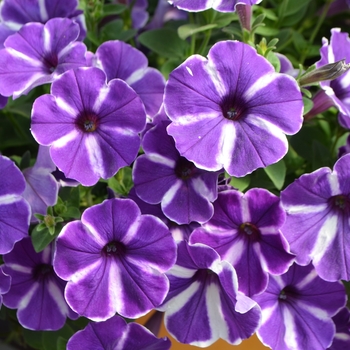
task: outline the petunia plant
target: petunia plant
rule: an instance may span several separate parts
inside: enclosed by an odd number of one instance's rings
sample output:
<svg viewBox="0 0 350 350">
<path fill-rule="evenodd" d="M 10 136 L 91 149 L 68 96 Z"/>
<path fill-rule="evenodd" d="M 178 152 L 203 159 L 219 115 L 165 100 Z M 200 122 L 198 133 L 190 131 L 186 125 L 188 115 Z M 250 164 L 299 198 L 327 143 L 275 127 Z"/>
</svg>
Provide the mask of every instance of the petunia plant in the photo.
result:
<svg viewBox="0 0 350 350">
<path fill-rule="evenodd" d="M 0 344 L 22 349 L 165 350 L 184 346 L 218 348 L 246 345 L 257 350 L 268 347 L 277 350 L 350 349 L 349 317 L 350 273 L 350 81 L 349 1 L 337 0 L 1 0 L 0 5 Z"/>
</svg>

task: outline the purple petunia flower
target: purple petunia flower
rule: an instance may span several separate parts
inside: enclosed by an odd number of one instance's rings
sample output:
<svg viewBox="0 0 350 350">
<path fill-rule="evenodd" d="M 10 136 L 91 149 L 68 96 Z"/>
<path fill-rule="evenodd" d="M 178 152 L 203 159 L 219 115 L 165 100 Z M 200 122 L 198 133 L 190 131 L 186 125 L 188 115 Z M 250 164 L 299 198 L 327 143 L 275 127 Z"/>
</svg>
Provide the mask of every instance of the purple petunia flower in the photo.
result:
<svg viewBox="0 0 350 350">
<path fill-rule="evenodd" d="M 10 276 L 3 272 L 2 265 L 0 268 L 0 310 L 2 305 L 3 299 L 3 294 L 5 294 L 9 291 L 11 284 L 11 276 Z"/>
<path fill-rule="evenodd" d="M 188 245 L 184 240 L 178 244 L 178 255 L 176 264 L 167 274 L 170 281 L 170 289 L 167 297 L 160 309 L 165 311 L 165 325 L 171 335 L 181 342 L 206 348 L 220 338 L 232 344 L 236 345 L 253 334 L 259 326 L 260 320 L 260 310 L 253 300 L 247 297 L 238 291 L 237 275 L 231 264 L 221 260 L 217 252 L 208 246 L 201 244 Z"/>
<path fill-rule="evenodd" d="M 31 222 L 38 222 L 38 220 L 33 214 L 39 214 L 46 215 L 48 206 L 54 206 L 57 201 L 59 185 L 51 172 L 56 169 L 55 165 L 53 164 L 49 154 L 49 147 L 39 146 L 39 149 L 36 162 L 33 167 L 27 168 L 23 172 L 26 182 L 26 187 L 23 196 L 28 202 L 30 204 L 32 213 Z"/>
<path fill-rule="evenodd" d="M 281 230 L 290 245 L 292 253 L 296 254 L 296 263 L 306 266 L 312 260 L 319 276 L 327 281 L 350 280 L 350 225 L 349 221 L 350 211 L 350 155 L 345 155 L 335 163 L 333 173 L 330 168 L 324 167 L 319 169 L 310 174 L 305 174 L 288 186 L 281 194 L 282 205 L 287 213 L 286 221 Z"/>
<path fill-rule="evenodd" d="M 320 82 L 320 86 L 333 101 L 334 105 L 339 109 L 338 121 L 345 128 L 350 129 L 350 86 L 349 82 L 350 76 L 350 70 L 334 80 Z M 350 42 L 348 33 L 341 32 L 339 28 L 332 28 L 331 33 L 330 44 L 327 39 L 323 37 L 323 45 L 320 50 L 321 58 L 316 64 L 317 69 L 327 64 L 336 62 L 345 59 L 345 63 L 350 63 Z"/>
<path fill-rule="evenodd" d="M 203 11 L 212 8 L 217 11 L 222 12 L 234 12 L 237 4 L 242 4 L 251 5 L 258 4 L 263 0 L 168 0 L 169 3 L 172 4 L 180 9 L 193 12 Z"/>
<path fill-rule="evenodd" d="M 211 203 L 217 198 L 217 189 L 218 173 L 210 172 L 196 168 L 194 164 L 181 156 L 176 149 L 173 139 L 167 134 L 166 129 L 170 122 L 162 121 L 155 126 L 145 134 L 142 143 L 145 154 L 138 157 L 134 163 L 133 172 L 133 178 L 136 194 L 143 200 L 151 204 L 156 204 L 160 203 L 164 214 L 171 220 L 179 224 L 188 224 L 193 221 L 202 223 L 208 221 L 213 214 L 213 207 Z"/>
<path fill-rule="evenodd" d="M 294 263 L 287 273 L 281 276 L 270 276 L 268 286 L 265 292 L 259 295 L 254 297 L 262 309 L 262 324 L 256 333 L 263 344 L 277 350 L 286 350 L 305 349 L 322 350 L 331 345 L 335 332 L 335 327 L 331 318 L 345 305 L 347 299 L 344 287 L 341 282 L 326 282 L 319 277 L 311 264 L 307 266 L 300 266 Z"/>
<path fill-rule="evenodd" d="M 147 57 L 140 51 L 128 44 L 118 40 L 106 42 L 99 46 L 96 52 L 94 60 L 94 65 L 103 70 L 106 74 L 108 81 L 117 78 L 124 80 L 130 86 L 131 86 L 140 97 L 145 106 L 147 115 L 153 117 L 158 111 L 162 103 L 165 83 L 165 79 L 157 69 L 149 67 Z"/>
<path fill-rule="evenodd" d="M 26 23 L 33 22 L 45 23 L 50 19 L 59 17 L 62 18 L 69 18 L 77 22 L 80 28 L 80 34 L 78 40 L 83 40 L 86 35 L 86 26 L 83 10 L 77 10 L 78 4 L 78 0 L 29 0 L 2 0 L 0 7 L 0 16 L 2 22 L 0 28 L 0 48 L 7 37 L 16 32 Z"/>
<path fill-rule="evenodd" d="M 144 127 L 146 122 L 146 115 L 141 101 L 135 92 L 124 82 L 118 79 L 113 79 L 106 85 L 106 75 L 99 68 L 91 67 L 68 71 L 57 79 L 52 85 L 51 93 L 37 98 L 33 105 L 31 130 L 34 137 L 39 144 L 50 146 L 50 154 L 53 161 L 65 176 L 76 180 L 85 186 L 93 185 L 101 178 L 110 178 L 121 168 L 132 163 L 137 155 L 140 144 L 140 138 L 138 134 Z"/>
<path fill-rule="evenodd" d="M 254 188 L 244 194 L 235 190 L 231 190 L 220 192 L 217 199 L 214 203 L 214 216 L 205 224 L 193 231 L 190 237 L 190 243 L 203 243 L 215 249 L 220 255 L 222 259 L 231 263 L 237 272 L 240 291 L 249 296 L 260 293 L 265 290 L 268 282 L 268 273 L 279 275 L 286 272 L 294 260 L 294 256 L 288 253 L 289 248 L 287 242 L 279 230 L 285 220 L 285 214 L 282 208 L 278 197 L 263 189 Z"/>
<path fill-rule="evenodd" d="M 68 281 L 65 293 L 66 300 L 76 312 L 95 321 L 103 321 L 111 317 L 117 312 L 124 317 L 133 318 L 140 317 L 159 305 L 164 300 L 169 288 L 169 282 L 164 273 L 175 263 L 176 255 L 176 245 L 168 229 L 159 219 L 149 215 L 141 215 L 140 211 L 136 204 L 130 199 L 111 199 L 87 209 L 83 214 L 81 221 L 75 221 L 67 224 L 63 229 L 57 239 L 57 249 L 54 261 L 55 270 L 60 277 Z"/>
<path fill-rule="evenodd" d="M 168 219 L 164 214 L 161 208 L 160 204 L 153 205 L 146 202 L 141 199 L 136 195 L 135 189 L 133 186 L 128 194 L 128 198 L 132 199 L 136 203 L 140 209 L 142 214 L 148 214 L 153 215 L 157 217 L 163 221 L 167 226 L 172 235 L 174 240 L 177 242 L 184 240 L 188 241 L 190 235 L 194 229 L 200 226 L 200 224 L 196 222 L 191 222 L 190 224 L 186 224 L 180 225 Z"/>
<path fill-rule="evenodd" d="M 26 328 L 34 330 L 57 330 L 63 327 L 66 321 L 66 317 L 77 318 L 77 316 L 68 306 L 64 298 L 64 290 L 66 282 L 57 277 L 53 269 L 52 262 L 52 244 L 48 246 L 40 253 L 35 253 L 29 236 L 21 241 L 17 242 L 13 250 L 9 253 L 3 256 L 5 264 L 3 267 L 5 273 L 11 276 L 12 281 L 10 291 L 3 296 L 4 305 L 12 309 L 17 309 L 17 317 L 21 325 Z"/>
<path fill-rule="evenodd" d="M 75 350 L 79 349 L 92 350 L 119 349 L 127 349 L 158 350 L 169 350 L 171 345 L 170 339 L 166 338 L 158 339 L 146 328 L 134 322 L 127 324 L 124 319 L 116 315 L 104 322 L 93 323 L 89 323 L 85 329 L 78 332 L 70 338 L 67 344 L 67 350 Z"/>
<path fill-rule="evenodd" d="M 342 350 L 350 348 L 350 313 L 349 308 L 345 307 L 342 309 L 332 318 L 334 323 L 336 327 L 336 331 L 332 344 L 329 348 L 329 350 Z"/>
<path fill-rule="evenodd" d="M 5 96 L 12 96 L 15 98 L 27 93 L 36 86 L 52 82 L 60 75 L 68 70 L 82 66 L 86 64 L 85 54 L 86 48 L 84 44 L 76 41 L 79 34 L 79 26 L 69 19 L 57 18 L 49 20 L 45 25 L 39 23 L 29 23 L 25 25 L 15 34 L 9 37 L 4 44 L 5 48 L 0 53 L 0 93 Z"/>
<path fill-rule="evenodd" d="M 25 189 L 25 181 L 23 175 L 13 162 L 8 158 L 0 155 L 0 254 L 5 254 L 11 251 L 15 243 L 28 235 L 29 226 L 31 214 L 30 206 L 26 200 L 22 196 Z"/>
<path fill-rule="evenodd" d="M 285 134 L 294 134 L 301 128 L 303 105 L 300 91 L 294 79 L 285 74 L 275 73 L 273 66 L 249 45 L 235 41 L 223 41 L 214 45 L 209 52 L 208 60 L 198 55 L 192 56 L 171 73 L 165 89 L 164 105 L 166 113 L 172 121 L 167 132 L 175 138 L 176 147 L 182 156 L 193 162 L 197 167 L 216 172 L 223 167 L 230 175 L 241 177 L 260 167 L 265 167 L 280 160 L 287 152 L 288 144 Z"/>
</svg>

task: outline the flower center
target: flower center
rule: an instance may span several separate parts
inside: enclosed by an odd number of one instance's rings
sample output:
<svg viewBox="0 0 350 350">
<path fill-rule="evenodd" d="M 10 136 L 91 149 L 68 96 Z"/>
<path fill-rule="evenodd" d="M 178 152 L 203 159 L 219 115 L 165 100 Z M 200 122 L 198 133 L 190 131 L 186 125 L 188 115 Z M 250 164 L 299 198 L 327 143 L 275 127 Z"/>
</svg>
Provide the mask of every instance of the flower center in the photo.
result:
<svg viewBox="0 0 350 350">
<path fill-rule="evenodd" d="M 283 289 L 282 289 L 278 297 L 279 300 L 283 302 L 290 301 L 290 299 L 294 297 L 294 298 L 298 296 L 299 294 L 297 290 L 292 286 L 287 286 Z"/>
<path fill-rule="evenodd" d="M 196 168 L 193 163 L 189 161 L 185 158 L 184 157 L 180 157 L 176 164 L 175 169 L 175 173 L 177 177 L 183 180 L 185 180 L 191 178 L 195 174 Z"/>
<path fill-rule="evenodd" d="M 49 264 L 40 264 L 36 266 L 33 271 L 33 276 L 35 280 L 39 280 L 39 281 L 47 279 L 52 274 L 53 270 L 53 266 Z"/>
<path fill-rule="evenodd" d="M 244 109 L 238 103 L 233 96 L 227 96 L 222 99 L 220 106 L 221 104 L 222 115 L 223 113 L 224 118 L 229 119 L 227 120 L 237 121 L 243 117 L 243 113 Z"/>
<path fill-rule="evenodd" d="M 112 242 L 107 243 L 102 250 L 103 255 L 107 257 L 112 257 L 124 255 L 126 251 L 126 249 L 125 245 L 120 242 L 114 241 L 110 241 Z"/>
<path fill-rule="evenodd" d="M 45 55 L 44 59 L 44 63 L 49 73 L 53 73 L 57 67 L 58 63 L 58 58 L 56 54 L 50 52 L 46 55 Z"/>
<path fill-rule="evenodd" d="M 350 200 L 347 196 L 343 195 L 338 195 L 331 197 L 329 200 L 329 202 L 333 208 L 335 210 L 339 212 L 350 214 Z"/>
<path fill-rule="evenodd" d="M 84 112 L 79 115 L 78 116 L 76 120 L 76 124 L 81 131 L 88 133 L 93 132 L 98 128 L 99 124 L 99 118 L 95 113 L 91 112 Z"/>
<path fill-rule="evenodd" d="M 257 241 L 260 239 L 260 235 L 261 235 L 260 231 L 254 224 L 250 223 L 244 223 L 239 226 L 239 232 L 244 235 L 249 239 L 253 241 Z"/>
</svg>

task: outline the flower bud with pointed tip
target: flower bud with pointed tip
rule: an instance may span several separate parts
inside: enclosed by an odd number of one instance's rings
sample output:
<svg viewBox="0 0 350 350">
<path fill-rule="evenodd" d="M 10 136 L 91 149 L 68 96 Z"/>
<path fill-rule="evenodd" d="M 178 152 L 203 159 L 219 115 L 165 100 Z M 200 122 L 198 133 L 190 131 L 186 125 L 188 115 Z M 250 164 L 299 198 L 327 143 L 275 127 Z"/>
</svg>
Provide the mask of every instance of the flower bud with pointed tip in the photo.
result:
<svg viewBox="0 0 350 350">
<path fill-rule="evenodd" d="M 303 75 L 299 80 L 299 86 L 307 86 L 322 81 L 329 80 L 333 80 L 339 77 L 346 72 L 350 68 L 350 64 L 346 64 L 344 59 L 333 63 L 327 64 L 316 69 Z"/>
</svg>

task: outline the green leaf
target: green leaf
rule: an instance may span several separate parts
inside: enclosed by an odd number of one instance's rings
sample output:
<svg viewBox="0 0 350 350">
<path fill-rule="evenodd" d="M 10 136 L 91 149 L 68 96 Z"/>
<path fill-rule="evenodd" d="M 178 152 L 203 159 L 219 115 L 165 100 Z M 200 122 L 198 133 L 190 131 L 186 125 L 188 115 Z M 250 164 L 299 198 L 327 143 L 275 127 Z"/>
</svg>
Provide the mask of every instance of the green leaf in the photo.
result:
<svg viewBox="0 0 350 350">
<path fill-rule="evenodd" d="M 72 328 L 66 324 L 65 323 L 64 327 L 56 331 L 47 331 L 43 332 L 42 339 L 43 346 L 43 350 L 57 350 L 58 348 L 58 342 L 62 343 L 62 340 L 66 342 L 68 341 L 70 337 L 74 334 L 74 332 Z"/>
<path fill-rule="evenodd" d="M 312 109 L 313 105 L 313 101 L 310 99 L 306 97 L 303 97 L 304 109 L 304 113 L 303 111 L 304 116 L 306 114 Z"/>
<path fill-rule="evenodd" d="M 280 70 L 280 61 L 276 55 L 271 51 L 269 51 L 266 57 L 269 62 L 274 66 L 276 72 L 279 72 Z"/>
<path fill-rule="evenodd" d="M 42 349 L 43 345 L 42 344 L 42 331 L 33 331 L 23 328 L 22 327 L 23 336 L 26 344 L 35 349 Z"/>
<path fill-rule="evenodd" d="M 216 16 L 213 22 L 214 23 L 216 24 L 218 28 L 222 28 L 228 26 L 231 22 L 236 21 L 238 21 L 238 16 L 235 12 L 227 13 L 222 12 L 218 12 L 217 11 Z"/>
<path fill-rule="evenodd" d="M 68 206 L 79 207 L 80 201 L 80 190 L 79 186 L 75 187 L 62 187 L 59 192 L 59 196 L 65 204 L 68 208 Z"/>
<path fill-rule="evenodd" d="M 162 56 L 169 58 L 183 58 L 185 55 L 185 51 L 188 47 L 189 44 L 185 41 L 179 38 L 178 34 L 174 31 L 169 29 L 164 28 L 160 29 L 150 30 L 143 33 L 138 37 L 139 42 L 146 47 L 151 50 Z"/>
<path fill-rule="evenodd" d="M 75 207 L 68 207 L 65 213 L 61 214 L 61 216 L 65 218 L 69 218 L 80 219 L 81 215 L 81 213 L 79 209 Z"/>
<path fill-rule="evenodd" d="M 286 167 L 285 163 L 282 158 L 282 160 L 263 169 L 278 190 L 281 190 L 284 184 L 286 173 Z"/>
<path fill-rule="evenodd" d="M 242 192 L 249 186 L 251 180 L 249 175 L 247 175 L 247 176 L 239 178 L 233 177 L 231 178 L 230 185 Z"/>
<path fill-rule="evenodd" d="M 209 24 L 204 26 L 200 26 L 195 24 L 185 24 L 187 25 L 183 25 L 178 28 L 178 34 L 180 38 L 184 40 L 194 34 L 209 30 L 213 29 L 213 28 L 217 27 L 217 24 Z"/>
<path fill-rule="evenodd" d="M 123 30 L 124 23 L 122 19 L 118 19 L 107 23 L 107 24 L 102 27 L 101 32 L 101 37 L 102 41 L 115 40 L 120 34 Z"/>
<path fill-rule="evenodd" d="M 274 36 L 278 35 L 279 31 L 280 30 L 275 28 L 264 26 L 259 26 L 253 31 L 257 34 L 264 36 L 271 37 L 269 36 Z"/>
<path fill-rule="evenodd" d="M 105 4 L 103 7 L 103 13 L 101 17 L 104 17 L 110 15 L 117 15 L 123 13 L 128 7 L 122 4 Z"/>
<path fill-rule="evenodd" d="M 300 14 L 300 11 L 306 10 L 306 8 L 311 0 L 294 0 L 292 1 L 287 1 L 287 6 L 284 7 L 283 12 L 284 13 L 281 13 L 282 9 L 282 7 L 279 8 L 279 16 L 287 17 L 288 16 L 295 14 Z"/>
<path fill-rule="evenodd" d="M 51 235 L 48 228 L 46 228 L 40 231 L 38 231 L 37 226 L 34 228 L 31 234 L 31 238 L 33 246 L 36 252 L 38 253 L 45 249 L 47 245 L 49 245 L 58 235 L 62 228 L 62 224 L 58 224 L 55 226 L 55 230 L 53 235 Z"/>
<path fill-rule="evenodd" d="M 132 175 L 132 171 L 130 167 L 125 167 L 121 169 L 120 169 L 116 175 L 108 180 L 108 186 L 113 190 L 118 193 L 123 195 L 127 195 L 132 187 L 133 186 Z"/>
</svg>

